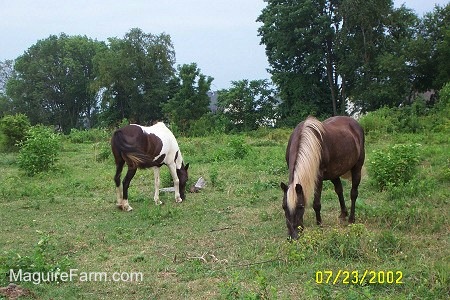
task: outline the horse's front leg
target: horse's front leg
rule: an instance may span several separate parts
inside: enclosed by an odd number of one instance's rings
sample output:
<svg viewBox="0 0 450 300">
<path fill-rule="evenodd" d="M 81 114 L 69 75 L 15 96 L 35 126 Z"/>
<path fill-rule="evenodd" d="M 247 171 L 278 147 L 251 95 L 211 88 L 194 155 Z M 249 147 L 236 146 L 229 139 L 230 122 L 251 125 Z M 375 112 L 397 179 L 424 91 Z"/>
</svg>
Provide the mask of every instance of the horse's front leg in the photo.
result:
<svg viewBox="0 0 450 300">
<path fill-rule="evenodd" d="M 168 165 L 170 172 L 171 175 L 173 180 L 175 192 L 175 200 L 178 204 L 179 203 L 183 201 L 180 194 L 179 185 L 179 181 L 176 170 L 176 166 L 175 163 L 171 163 L 173 164 Z"/>
<path fill-rule="evenodd" d="M 313 208 L 315 212 L 317 225 L 321 225 L 322 224 L 321 213 L 320 215 L 321 207 L 321 195 L 323 183 L 323 180 L 319 178 L 316 185 L 315 190 L 314 197 Z"/>
<path fill-rule="evenodd" d="M 154 173 L 154 186 L 155 184 L 154 201 L 157 206 L 163 203 L 159 200 L 160 179 L 160 168 L 158 167 L 153 167 Z"/>
</svg>

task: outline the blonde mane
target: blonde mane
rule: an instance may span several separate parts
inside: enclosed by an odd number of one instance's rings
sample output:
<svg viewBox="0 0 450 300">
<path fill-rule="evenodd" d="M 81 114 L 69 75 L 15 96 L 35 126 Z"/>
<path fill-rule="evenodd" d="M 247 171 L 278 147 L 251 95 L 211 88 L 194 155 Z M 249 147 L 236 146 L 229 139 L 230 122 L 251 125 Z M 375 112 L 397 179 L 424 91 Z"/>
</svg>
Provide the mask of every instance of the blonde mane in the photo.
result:
<svg viewBox="0 0 450 300">
<path fill-rule="evenodd" d="M 303 190 L 305 202 L 305 206 L 315 191 L 315 187 L 318 177 L 319 167 L 321 160 L 322 147 L 321 145 L 324 128 L 322 123 L 318 120 L 312 117 L 308 117 L 305 121 L 300 135 L 296 160 L 294 165 L 293 180 L 289 186 L 287 193 L 287 204 L 290 211 L 293 212 L 297 204 L 297 200 L 295 188 L 296 184 L 300 184 Z"/>
</svg>

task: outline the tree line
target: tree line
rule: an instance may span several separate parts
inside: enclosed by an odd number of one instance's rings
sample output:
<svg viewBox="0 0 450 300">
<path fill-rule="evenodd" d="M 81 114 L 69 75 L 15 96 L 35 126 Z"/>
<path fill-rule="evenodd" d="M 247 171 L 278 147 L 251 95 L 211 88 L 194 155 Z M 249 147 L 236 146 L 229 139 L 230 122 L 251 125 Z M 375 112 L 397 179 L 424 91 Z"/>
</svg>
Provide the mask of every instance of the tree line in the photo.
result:
<svg viewBox="0 0 450 300">
<path fill-rule="evenodd" d="M 450 5 L 436 7 L 421 19 L 405 6 L 394 8 L 391 0 L 362 1 L 358 0 L 269 0 L 257 20 L 262 23 L 257 33 L 265 46 L 273 83 L 266 80 L 232 80 L 230 89 L 219 90 L 216 113 L 210 111 L 210 98 L 207 93 L 211 89 L 212 77 L 202 74 L 196 63 L 175 66 L 175 50 L 169 34 L 146 33 L 134 27 L 121 38 L 109 38 L 107 42 L 94 40 L 85 36 L 52 35 L 37 42 L 16 59 L 0 62 L 0 116 L 21 113 L 26 114 L 32 124 L 38 123 L 56 126 L 66 133 L 75 128 L 118 125 L 123 119 L 147 125 L 157 120 L 169 121 L 181 133 L 204 134 L 212 128 L 228 131 L 252 130 L 260 126 L 293 126 L 309 114 L 321 117 L 348 113 L 348 103 L 352 104 L 356 111 L 366 112 L 385 106 L 409 105 L 417 93 L 432 90 L 439 91 L 450 77 Z"/>
<path fill-rule="evenodd" d="M 450 4 L 444 7 L 436 6 L 433 11 L 420 18 L 410 9 L 404 6 L 394 9 L 392 0 L 269 0 L 258 19 L 263 24 L 259 29 L 258 33 L 265 47 L 271 69 L 272 79 L 279 90 L 279 94 L 283 101 L 280 108 L 281 118 L 285 124 L 294 125 L 300 116 L 305 116 L 309 114 L 326 116 L 346 113 L 349 100 L 359 112 L 372 111 L 384 106 L 394 107 L 403 104 L 410 104 L 417 93 L 432 90 L 439 91 L 450 78 Z"/>
</svg>

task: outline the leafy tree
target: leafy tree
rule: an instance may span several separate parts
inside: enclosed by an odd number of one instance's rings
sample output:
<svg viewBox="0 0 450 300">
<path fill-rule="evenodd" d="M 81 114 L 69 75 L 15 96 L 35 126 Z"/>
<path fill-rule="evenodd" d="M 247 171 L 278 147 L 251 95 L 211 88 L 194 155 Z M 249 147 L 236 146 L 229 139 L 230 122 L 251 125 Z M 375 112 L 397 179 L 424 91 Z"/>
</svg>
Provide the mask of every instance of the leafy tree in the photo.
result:
<svg viewBox="0 0 450 300">
<path fill-rule="evenodd" d="M 52 35 L 48 39 L 41 40 L 31 47 L 21 56 L 17 59 L 14 65 L 15 74 L 7 83 L 7 95 L 12 98 L 12 103 L 17 111 L 26 114 L 33 124 L 39 123 L 56 125 L 66 132 L 75 126 L 80 126 L 83 118 L 93 119 L 92 112 L 96 109 L 95 94 L 90 88 L 90 83 L 94 78 L 92 59 L 96 53 L 102 50 L 103 44 L 81 36 L 68 36 L 62 33 L 60 36 Z"/>
<path fill-rule="evenodd" d="M 233 81 L 231 89 L 219 91 L 218 103 L 219 109 L 224 116 L 229 120 L 228 126 L 228 130 L 246 131 L 255 129 L 261 126 L 273 125 L 277 118 L 275 92 L 267 80 L 241 80 L 239 81 Z"/>
<path fill-rule="evenodd" d="M 376 0 L 372 1 L 350 0 L 337 1 L 331 0 L 269 0 L 258 19 L 263 24 L 259 29 L 260 42 L 265 45 L 273 81 L 278 86 L 282 101 L 280 108 L 282 122 L 288 125 L 294 125 L 309 113 L 323 117 L 338 114 L 345 114 L 347 100 L 354 102 L 359 110 L 365 111 L 375 109 L 385 105 L 396 106 L 410 95 L 414 77 L 412 73 L 414 57 L 411 56 L 412 41 L 417 35 L 418 18 L 412 11 L 404 7 L 395 10 L 391 0 Z"/>
<path fill-rule="evenodd" d="M 436 6 L 432 12 L 426 14 L 419 24 L 419 34 L 412 47 L 412 52 L 415 58 L 413 62 L 414 72 L 416 75 L 414 82 L 414 87 L 417 91 L 422 92 L 429 90 L 440 90 L 450 79 L 450 3 L 443 7 Z"/>
<path fill-rule="evenodd" d="M 10 77 L 11 78 L 14 72 L 14 61 L 12 60 L 7 60 L 0 62 L 0 117 L 1 117 L 8 113 L 12 113 L 12 109 L 11 100 L 7 97 L 6 92 L 6 84 Z"/>
<path fill-rule="evenodd" d="M 141 29 L 133 28 L 122 39 L 116 38 L 109 38 L 108 51 L 100 53 L 95 59 L 98 72 L 98 77 L 93 86 L 101 92 L 103 114 L 102 118 L 109 124 L 116 123 L 125 118 L 140 123 L 149 123 L 162 118 L 162 104 L 166 102 L 169 96 L 169 82 L 174 73 L 175 54 L 171 40 L 169 35 L 165 34 L 156 35 L 144 33 Z"/>
<path fill-rule="evenodd" d="M 335 64 L 331 46 L 333 30 L 332 31 L 334 4 L 328 1 L 323 1 L 269 0 L 257 20 L 263 23 L 258 32 L 261 37 L 261 43 L 265 45 L 273 81 L 278 86 L 283 103 L 280 107 L 282 120 L 289 125 L 297 124 L 299 119 L 308 114 L 319 114 L 326 115 L 337 114 L 336 109 L 337 96 L 332 94 L 338 90 L 333 68 Z"/>
<path fill-rule="evenodd" d="M 341 55 L 343 70 L 343 75 L 346 79 L 348 96 L 361 112 L 375 110 L 384 106 L 397 106 L 409 98 L 412 87 L 413 71 L 411 67 L 413 58 L 410 54 L 412 42 L 417 33 L 418 17 L 410 10 L 403 6 L 398 9 L 393 9 L 391 1 L 377 1 L 368 3 L 364 8 L 358 8 L 358 12 L 343 25 L 343 33 L 347 46 L 341 50 Z M 351 16 L 356 8 L 351 6 L 352 1 L 344 2 L 343 14 Z M 379 18 L 366 18 L 365 15 L 378 16 Z"/>
<path fill-rule="evenodd" d="M 6 90 L 6 84 L 8 80 L 12 75 L 14 71 L 14 62 L 15 61 L 11 60 L 0 61 L 0 94 L 5 94 Z"/>
<path fill-rule="evenodd" d="M 178 76 L 176 80 L 172 82 L 172 86 L 179 86 L 174 88 L 176 91 L 173 97 L 164 105 L 163 109 L 172 123 L 174 123 L 181 132 L 186 132 L 194 121 L 198 120 L 207 113 L 209 112 L 210 99 L 207 93 L 210 89 L 213 78 L 202 74 L 200 70 L 194 62 L 190 64 L 185 64 L 178 67 Z"/>
</svg>

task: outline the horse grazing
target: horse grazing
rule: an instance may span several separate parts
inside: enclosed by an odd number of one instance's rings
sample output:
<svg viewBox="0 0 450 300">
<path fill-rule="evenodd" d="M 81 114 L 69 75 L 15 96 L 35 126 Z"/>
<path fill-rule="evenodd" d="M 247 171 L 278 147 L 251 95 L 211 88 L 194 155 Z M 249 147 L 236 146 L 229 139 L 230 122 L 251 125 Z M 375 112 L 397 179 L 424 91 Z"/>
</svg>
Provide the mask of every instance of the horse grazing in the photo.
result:
<svg viewBox="0 0 450 300">
<path fill-rule="evenodd" d="M 111 145 L 116 165 L 116 173 L 114 179 L 116 186 L 117 202 L 117 206 L 122 209 L 128 211 L 132 209 L 128 202 L 128 190 L 130 183 L 138 168 L 153 168 L 154 172 L 155 191 L 154 198 L 155 204 L 158 205 L 162 203 L 159 199 L 160 173 L 160 167 L 164 164 L 168 166 L 173 180 L 175 192 L 175 202 L 182 202 L 185 197 L 185 189 L 188 178 L 188 170 L 189 164 L 184 165 L 181 153 L 177 142 L 172 132 L 164 124 L 160 122 L 152 126 L 147 127 L 134 124 L 128 125 L 115 131 L 111 140 Z M 127 173 L 122 182 L 123 194 L 120 188 L 120 179 L 122 170 L 125 163 L 127 163 L 128 169 Z"/>
<path fill-rule="evenodd" d="M 321 196 L 323 180 L 330 180 L 334 185 L 335 191 L 338 196 L 341 210 L 340 218 L 344 220 L 348 214 L 343 195 L 343 190 L 340 176 L 346 177 L 351 174 L 352 187 L 351 192 L 351 209 L 348 221 L 353 224 L 355 220 L 355 204 L 358 193 L 358 188 L 361 178 L 361 170 L 365 160 L 364 133 L 362 128 L 352 117 L 336 116 L 321 122 L 313 117 L 309 117 L 304 121 L 298 124 L 291 135 L 286 150 L 286 160 L 289 170 L 289 186 L 282 182 L 280 185 L 284 193 L 283 204 L 289 236 L 294 239 L 298 238 L 299 227 L 303 228 L 303 215 L 309 199 L 314 195 L 313 207 L 318 225 L 322 223 L 320 212 L 321 208 Z"/>
</svg>

